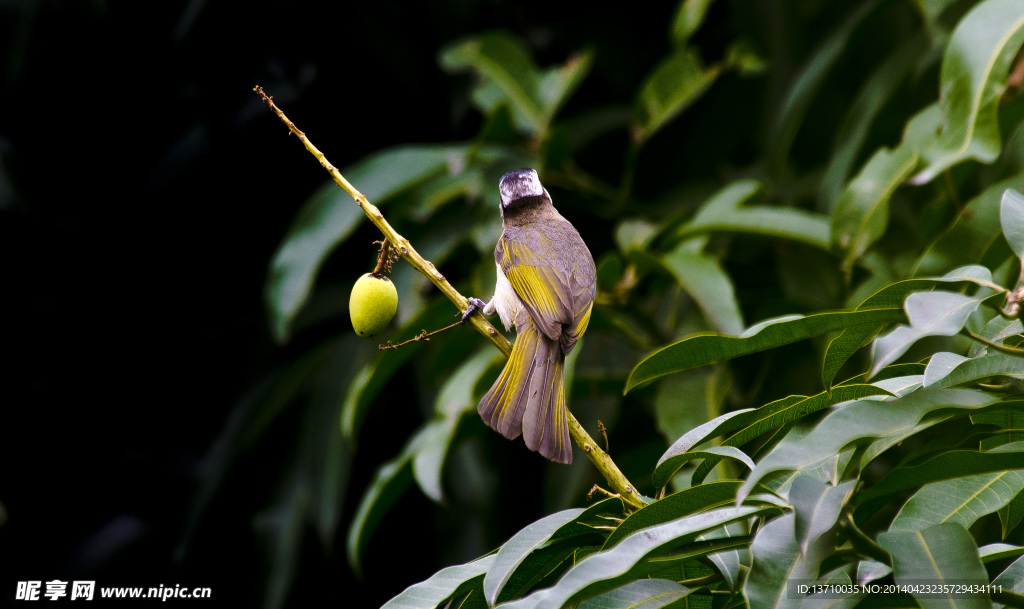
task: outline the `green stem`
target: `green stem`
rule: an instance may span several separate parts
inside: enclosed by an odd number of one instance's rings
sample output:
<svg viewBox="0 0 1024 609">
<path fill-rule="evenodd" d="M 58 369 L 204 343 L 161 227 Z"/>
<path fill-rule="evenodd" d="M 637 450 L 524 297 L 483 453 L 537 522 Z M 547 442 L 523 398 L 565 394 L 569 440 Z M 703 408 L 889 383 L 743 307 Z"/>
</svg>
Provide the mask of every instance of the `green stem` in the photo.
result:
<svg viewBox="0 0 1024 609">
<path fill-rule="evenodd" d="M 962 328 L 963 333 L 972 339 L 1000 352 L 1017 356 L 1024 356 L 1024 349 L 1007 346 L 990 340 L 978 335 L 966 328 Z"/>
<path fill-rule="evenodd" d="M 679 583 L 685 587 L 693 589 L 706 586 L 718 582 L 723 578 L 717 574 L 713 574 L 705 576 L 680 581 Z"/>
<path fill-rule="evenodd" d="M 468 308 L 469 301 L 455 289 L 437 269 L 434 264 L 421 256 L 413 247 L 409 240 L 401 236 L 385 219 L 380 210 L 369 202 L 326 158 L 276 105 L 259 85 L 252 89 L 260 95 L 278 117 L 330 174 L 336 183 L 351 196 L 362 209 L 367 217 L 381 232 L 394 250 L 414 268 L 426 277 L 463 312 Z M 586 455 L 602 474 L 612 488 L 620 497 L 629 509 L 638 509 L 645 505 L 635 486 L 630 483 L 608 454 L 601 449 L 572 414 L 567 411 L 570 434 Z M 495 345 L 507 358 L 511 353 L 513 345 L 485 319 L 482 314 L 469 315 L 466 321 Z"/>
</svg>

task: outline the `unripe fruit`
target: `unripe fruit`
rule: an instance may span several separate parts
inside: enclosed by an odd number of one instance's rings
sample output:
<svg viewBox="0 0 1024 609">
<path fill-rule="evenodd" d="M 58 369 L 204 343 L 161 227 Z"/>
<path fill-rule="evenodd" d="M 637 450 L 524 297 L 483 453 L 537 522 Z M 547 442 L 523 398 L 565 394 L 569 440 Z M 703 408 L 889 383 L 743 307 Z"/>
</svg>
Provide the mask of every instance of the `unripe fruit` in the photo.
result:
<svg viewBox="0 0 1024 609">
<path fill-rule="evenodd" d="M 362 337 L 367 338 L 374 336 L 383 330 L 391 321 L 396 313 L 398 301 L 397 291 L 393 283 L 385 276 L 372 273 L 367 273 L 358 279 L 352 290 L 350 298 L 350 314 L 353 327 L 357 334 Z"/>
</svg>

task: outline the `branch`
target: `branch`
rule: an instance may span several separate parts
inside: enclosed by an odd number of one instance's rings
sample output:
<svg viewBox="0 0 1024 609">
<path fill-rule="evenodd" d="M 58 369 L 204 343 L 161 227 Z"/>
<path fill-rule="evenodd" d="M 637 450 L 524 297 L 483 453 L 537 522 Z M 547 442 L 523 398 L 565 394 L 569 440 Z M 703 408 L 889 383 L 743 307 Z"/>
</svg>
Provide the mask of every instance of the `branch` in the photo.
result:
<svg viewBox="0 0 1024 609">
<path fill-rule="evenodd" d="M 461 319 L 445 327 L 428 333 L 426 330 L 422 330 L 420 334 L 412 338 L 397 344 L 393 344 L 390 340 L 385 344 L 378 345 L 378 350 L 383 351 L 393 349 L 397 349 L 413 342 L 424 341 L 429 341 L 432 336 L 453 328 L 462 324 Z"/>
<path fill-rule="evenodd" d="M 394 250 L 414 268 L 426 277 L 463 312 L 468 308 L 468 300 L 451 285 L 432 263 L 419 255 L 408 240 L 397 233 L 385 219 L 379 209 L 371 204 L 362 193 L 355 189 L 345 178 L 273 102 L 259 85 L 252 90 L 260 95 L 278 117 L 330 174 L 336 183 L 349 194 L 362 209 L 371 222 L 379 229 Z M 620 496 L 629 509 L 638 509 L 646 504 L 607 453 L 600 448 L 572 414 L 567 410 L 570 434 L 585 454 L 603 475 L 609 484 Z M 506 357 L 511 354 L 512 344 L 479 313 L 474 313 L 465 320 L 495 345 Z"/>
</svg>

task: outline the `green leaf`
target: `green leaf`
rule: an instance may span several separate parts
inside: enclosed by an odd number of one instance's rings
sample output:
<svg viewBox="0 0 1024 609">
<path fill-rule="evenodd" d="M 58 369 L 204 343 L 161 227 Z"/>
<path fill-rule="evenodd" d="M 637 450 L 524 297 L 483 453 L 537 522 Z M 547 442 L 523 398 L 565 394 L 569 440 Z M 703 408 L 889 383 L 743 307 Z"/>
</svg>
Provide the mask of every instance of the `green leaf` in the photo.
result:
<svg viewBox="0 0 1024 609">
<path fill-rule="evenodd" d="M 840 599 L 830 598 L 827 604 L 812 595 L 801 604 L 799 598 L 790 596 L 794 584 L 817 582 L 851 583 L 850 574 L 845 571 L 827 573 L 819 579 L 817 575 L 822 561 L 835 551 L 835 520 L 828 522 L 830 516 L 824 513 L 839 510 L 838 501 L 845 501 L 845 496 L 852 489 L 853 481 L 840 488 L 822 484 L 809 476 L 799 476 L 794 486 L 798 493 L 808 494 L 801 502 L 807 508 L 821 504 L 823 496 L 825 509 L 812 508 L 824 517 L 815 522 L 800 523 L 800 512 L 787 514 L 770 522 L 758 531 L 751 546 L 753 563 L 742 592 L 752 607 L 840 607 L 851 606 Z M 806 547 L 799 542 L 805 533 L 810 535 Z"/>
<path fill-rule="evenodd" d="M 347 545 L 350 562 L 357 571 L 363 551 L 380 521 L 414 480 L 428 497 L 438 502 L 442 501 L 441 475 L 442 468 L 462 413 L 476 406 L 469 398 L 473 383 L 469 380 L 477 378 L 491 360 L 490 351 L 482 350 L 477 355 L 466 361 L 453 378 L 465 383 L 460 387 L 453 387 L 451 381 L 442 388 L 436 407 L 441 416 L 425 424 L 408 440 L 400 455 L 380 467 L 366 490 L 350 526 Z M 397 357 L 397 353 L 389 357 Z"/>
<path fill-rule="evenodd" d="M 366 342 L 354 335 L 342 337 L 330 359 L 321 366 L 312 386 L 306 418 L 303 424 L 304 431 L 298 442 L 301 468 L 307 471 L 311 489 L 309 517 L 314 522 L 321 543 L 327 548 L 334 543 L 348 491 L 354 454 L 352 447 L 339 432 L 336 424 L 343 395 L 357 368 L 354 356 L 364 353 L 354 345 Z"/>
<path fill-rule="evenodd" d="M 741 446 L 770 431 L 798 421 L 809 414 L 816 412 L 838 403 L 870 396 L 891 396 L 892 394 L 883 388 L 873 385 L 852 384 L 837 387 L 830 393 L 824 392 L 811 397 L 799 396 L 791 396 L 765 405 L 753 411 L 748 411 L 732 419 L 715 430 L 716 435 L 733 432 L 721 445 L 726 446 Z M 714 466 L 718 459 L 708 459 L 697 468 L 693 475 L 693 484 L 701 482 Z M 706 437 L 698 442 L 711 439 Z"/>
<path fill-rule="evenodd" d="M 998 118 L 998 107 L 1012 61 L 1024 41 L 1024 10 L 1018 0 L 985 0 L 969 11 L 959 22 L 945 51 L 941 73 L 940 100 L 944 117 L 944 129 L 937 139 L 921 148 L 921 154 L 927 165 L 913 180 L 919 184 L 928 182 L 945 169 L 965 159 L 976 159 L 983 162 L 992 162 L 999 154 L 1001 145 Z"/>
<path fill-rule="evenodd" d="M 763 74 L 768 69 L 768 62 L 759 52 L 753 43 L 748 38 L 740 38 L 732 43 L 726 48 L 724 62 L 727 69 L 735 70 L 740 76 L 755 76 Z"/>
<path fill-rule="evenodd" d="M 271 320 L 271 328 L 276 340 L 283 343 L 289 339 L 293 320 L 308 298 L 317 274 L 330 253 L 353 232 L 364 215 L 362 209 L 332 181 L 319 188 L 298 213 L 272 260 L 265 290 L 266 301 Z M 453 165 L 459 165 L 466 149 L 456 146 L 409 146 L 376 153 L 343 171 L 346 178 L 374 204 L 379 205 L 394 195 Z"/>
<path fill-rule="evenodd" d="M 693 450 L 666 458 L 664 456 L 659 462 L 653 476 L 653 481 L 656 488 L 661 488 L 667 485 L 673 475 L 684 465 L 689 461 L 697 459 L 713 459 L 716 463 L 723 458 L 733 459 L 744 464 L 750 469 L 754 469 L 754 463 L 747 455 L 737 448 L 732 446 L 719 446 Z"/>
<path fill-rule="evenodd" d="M 490 114 L 499 103 L 507 103 L 512 111 L 518 126 L 528 133 L 535 135 L 543 133 L 547 127 L 540 96 L 540 77 L 537 69 L 525 47 L 517 38 L 505 32 L 493 32 L 458 42 L 442 51 L 440 57 L 441 66 L 452 71 L 471 69 L 479 74 L 485 80 L 474 93 L 474 99 L 485 113 Z"/>
<path fill-rule="evenodd" d="M 905 124 L 902 136 L 901 147 L 910 147 L 920 151 L 921 147 L 933 141 L 939 134 L 943 125 L 943 116 L 941 104 L 937 101 L 923 108 L 912 116 Z"/>
<path fill-rule="evenodd" d="M 654 403 L 654 414 L 658 429 L 668 442 L 672 442 L 684 435 L 690 430 L 717 416 L 724 409 L 723 405 L 731 387 L 731 376 L 726 366 L 711 366 L 684 372 L 664 378 L 658 385 Z"/>
<path fill-rule="evenodd" d="M 592 550 L 597 548 L 584 542 L 579 546 L 575 539 L 563 542 L 555 541 L 540 548 L 527 555 L 510 577 L 503 587 L 497 601 L 499 605 L 527 594 L 535 589 L 549 585 L 571 564 L 579 560 L 581 551 Z M 480 593 L 485 607 L 491 606 Z"/>
<path fill-rule="evenodd" d="M 742 500 L 758 482 L 771 473 L 812 468 L 828 461 L 851 443 L 866 443 L 873 439 L 895 437 L 915 428 L 926 414 L 941 409 L 970 411 L 992 405 L 996 400 L 995 396 L 981 391 L 962 389 L 920 389 L 896 400 L 878 400 L 870 397 L 838 405 L 819 421 L 808 434 L 793 438 L 785 438 L 759 461 L 738 492 L 736 498 Z"/>
<path fill-rule="evenodd" d="M 366 363 L 358 372 L 350 385 L 343 401 L 340 419 L 340 426 L 343 436 L 353 444 L 358 438 L 358 433 L 367 410 L 372 404 L 378 393 L 389 381 L 398 369 L 422 348 L 422 344 L 414 343 L 397 350 L 389 352 L 386 357 L 378 355 Z"/>
<path fill-rule="evenodd" d="M 472 93 L 474 103 L 484 114 L 495 116 L 501 106 L 508 108 L 518 129 L 526 133 L 543 139 L 556 112 L 582 83 L 592 66 L 593 54 L 587 51 L 571 56 L 565 64 L 542 71 L 538 69 L 522 41 L 509 33 L 499 31 L 465 39 L 443 50 L 439 57 L 442 67 L 452 71 L 473 70 L 479 75 L 480 81 Z"/>
<path fill-rule="evenodd" d="M 940 453 L 918 465 L 895 468 L 882 478 L 878 483 L 859 492 L 855 497 L 856 502 L 862 505 L 880 499 L 884 499 L 909 489 L 921 487 L 930 483 L 973 475 L 998 472 L 1009 469 L 1024 469 L 1024 451 L 983 452 L 967 450 L 954 450 Z"/>
<path fill-rule="evenodd" d="M 1012 533 L 1024 518 L 1024 490 L 1015 496 L 1011 501 L 997 511 L 1000 520 L 1002 532 L 1002 538 L 1005 539 Z M 1011 467 L 1008 463 L 1005 467 Z"/>
<path fill-rule="evenodd" d="M 1007 319 L 1000 315 L 996 315 L 985 326 L 979 334 L 990 341 L 999 344 L 1007 337 L 1024 333 L 1024 326 L 1019 319 Z M 973 342 L 967 356 L 974 358 L 983 355 L 987 352 L 988 347 L 980 342 Z"/>
<path fill-rule="evenodd" d="M 545 127 L 550 124 L 558 110 L 579 87 L 588 75 L 593 64 L 593 54 L 590 50 L 570 56 L 564 65 L 553 67 L 541 74 L 539 81 L 539 93 Z"/>
<path fill-rule="evenodd" d="M 883 108 L 892 98 L 898 88 L 908 77 L 928 49 L 928 38 L 922 32 L 901 43 L 875 70 L 864 82 L 839 125 L 835 137 L 833 150 L 819 190 L 822 209 L 834 210 L 841 192 L 848 179 L 873 122 Z"/>
<path fill-rule="evenodd" d="M 855 352 L 865 345 L 883 328 L 884 324 L 858 326 L 845 329 L 829 342 L 823 361 L 822 376 L 823 387 L 831 387 L 836 374 Z M 933 280 L 911 279 L 888 285 L 863 301 L 855 310 L 869 310 L 879 308 L 901 307 L 907 296 L 913 292 L 932 288 L 935 284 Z"/>
<path fill-rule="evenodd" d="M 992 584 L 998 586 L 1002 586 L 1004 590 L 1017 593 L 1024 593 L 1024 558 L 1019 558 L 1011 564 L 992 580 Z"/>
<path fill-rule="evenodd" d="M 809 475 L 799 475 L 794 481 L 789 493 L 789 500 L 794 509 L 794 533 L 802 556 L 809 556 L 812 550 L 811 545 L 825 536 L 835 527 L 843 508 L 853 492 L 857 480 L 850 480 L 836 486 L 823 483 Z M 823 556 L 831 553 L 832 543 L 824 544 L 817 554 Z"/>
<path fill-rule="evenodd" d="M 1005 354 L 995 354 L 966 360 L 959 364 L 940 380 L 934 383 L 934 387 L 949 387 L 977 381 L 994 376 L 1007 376 L 1019 379 L 1024 378 L 1024 358 Z"/>
<path fill-rule="evenodd" d="M 860 2 L 856 9 L 843 20 L 842 24 L 809 54 L 810 58 L 800 71 L 796 79 L 789 88 L 782 106 L 775 114 L 775 119 L 772 125 L 769 142 L 773 148 L 769 153 L 770 164 L 773 169 L 781 167 L 785 164 L 796 136 L 813 101 L 815 94 L 830 71 L 842 55 L 852 33 L 857 27 L 878 5 L 878 1 Z"/>
<path fill-rule="evenodd" d="M 697 303 L 707 320 L 721 333 L 736 335 L 743 331 L 744 326 L 731 279 L 723 270 L 716 259 L 710 255 L 688 251 L 683 245 L 664 256 L 662 262 L 683 288 Z"/>
<path fill-rule="evenodd" d="M 391 380 L 397 371 L 421 351 L 426 343 L 419 341 L 385 353 L 376 351 L 374 356 L 359 358 L 365 361 L 350 383 L 343 399 L 339 423 L 342 433 L 346 440 L 354 445 L 358 439 L 362 421 L 379 393 Z M 428 308 L 412 319 L 405 325 L 405 329 L 437 327 L 450 322 L 452 311 L 450 303 L 446 300 L 437 300 Z"/>
<path fill-rule="evenodd" d="M 909 176 L 916 166 L 917 154 L 911 149 L 899 148 L 894 151 L 882 147 L 870 159 L 855 178 L 849 183 L 839 199 L 833 215 L 831 228 L 832 242 L 846 252 L 842 264 L 847 273 L 851 272 L 854 262 L 862 256 L 872 244 L 882 236 L 887 228 L 889 215 L 888 202 L 895 189 Z"/>
<path fill-rule="evenodd" d="M 954 522 L 968 528 L 982 516 L 994 512 L 1007 504 L 1019 493 L 1024 490 L 1024 469 L 983 473 L 930 483 L 922 487 L 903 505 L 890 526 L 890 531 L 919 531 L 939 523 Z"/>
<path fill-rule="evenodd" d="M 1000 222 L 1003 234 L 1015 255 L 1020 259 L 1024 260 L 1024 195 L 1011 189 L 1007 189 L 1002 195 L 1000 209 Z"/>
<path fill-rule="evenodd" d="M 856 581 L 861 584 L 865 584 L 876 580 L 886 576 L 892 572 L 891 566 L 874 560 L 863 560 L 858 564 L 857 571 L 857 576 Z"/>
<path fill-rule="evenodd" d="M 736 592 L 744 577 L 744 572 L 749 569 L 750 563 L 749 549 L 745 548 L 714 552 L 707 555 L 706 559 L 713 564 L 726 583 L 730 591 Z M 749 540 L 750 528 L 748 522 L 736 522 L 698 537 L 697 541 L 737 538 L 744 538 Z"/>
<path fill-rule="evenodd" d="M 413 444 L 409 449 L 413 452 L 412 469 L 415 481 L 425 495 L 440 504 L 444 499 L 441 480 L 443 464 L 453 437 L 458 419 L 455 419 L 435 419 L 418 430 L 411 440 Z"/>
<path fill-rule="evenodd" d="M 935 290 L 930 292 L 916 292 L 909 295 L 904 303 L 910 326 L 897 326 L 892 332 L 876 339 L 872 351 L 873 362 L 869 377 L 896 360 L 917 341 L 927 336 L 953 336 L 960 332 L 970 315 L 977 309 L 983 298 L 967 296 L 959 293 Z"/>
<path fill-rule="evenodd" d="M 266 595 L 266 607 L 271 608 L 283 607 L 293 581 L 301 552 L 302 537 L 305 530 L 305 517 L 309 506 L 310 494 L 308 484 L 300 478 L 292 478 L 273 507 L 257 515 L 254 521 L 254 529 L 268 538 L 270 546 L 270 559 L 273 565 L 267 582 Z"/>
<path fill-rule="evenodd" d="M 682 517 L 660 525 L 646 528 L 626 537 L 613 546 L 588 556 L 567 571 L 553 587 L 540 590 L 520 600 L 504 605 L 510 609 L 557 609 L 618 586 L 624 577 L 645 558 L 659 551 L 666 551 L 678 547 L 699 534 L 760 514 L 779 510 L 774 506 L 743 506 L 716 509 Z"/>
<path fill-rule="evenodd" d="M 1004 560 L 1008 558 L 1015 558 L 1024 555 L 1024 547 L 1001 543 L 993 543 L 979 548 L 979 555 L 983 563 L 987 564 L 993 562 Z"/>
<path fill-rule="evenodd" d="M 396 458 L 380 466 L 375 473 L 374 477 L 363 496 L 349 527 L 346 546 L 350 565 L 357 573 L 361 571 L 361 559 L 370 538 L 383 517 L 413 482 L 411 468 L 412 454 L 406 450 Z"/>
<path fill-rule="evenodd" d="M 723 480 L 684 489 L 666 496 L 637 510 L 626 517 L 608 537 L 603 545 L 603 549 L 610 548 L 626 537 L 642 529 L 663 524 L 681 516 L 730 505 L 734 503 L 736 491 L 741 483 L 734 480 Z"/>
<path fill-rule="evenodd" d="M 940 352 L 932 355 L 925 370 L 922 386 L 927 387 L 931 386 L 949 374 L 955 367 L 969 359 L 965 357 L 951 352 Z"/>
<path fill-rule="evenodd" d="M 434 407 L 434 411 L 436 415 L 449 418 L 458 417 L 465 413 L 476 410 L 476 402 L 473 398 L 473 388 L 493 363 L 502 356 L 496 354 L 492 346 L 489 345 L 480 349 L 472 356 L 464 361 L 458 368 L 445 382 L 438 394 Z"/>
<path fill-rule="evenodd" d="M 926 279 L 922 278 L 901 281 L 888 285 L 866 299 L 858 306 L 857 310 L 902 306 L 907 296 L 914 292 L 928 290 L 943 282 L 958 282 L 965 281 L 982 285 L 991 285 L 991 275 L 988 270 L 980 266 L 968 266 L 952 271 L 941 277 Z M 830 386 L 839 370 L 857 350 L 868 344 L 875 335 L 883 329 L 884 325 L 873 326 L 860 326 L 844 330 L 831 341 L 827 347 L 822 370 L 822 381 L 825 388 Z"/>
<path fill-rule="evenodd" d="M 989 186 L 965 205 L 953 225 L 928 248 L 917 264 L 915 275 L 935 275 L 964 264 L 981 263 L 993 248 L 1002 246 L 1000 219 L 1001 198 L 1008 188 L 1024 189 L 1024 174 L 1020 174 Z"/>
<path fill-rule="evenodd" d="M 409 587 L 383 605 L 382 609 L 433 609 L 448 598 L 461 595 L 478 586 L 496 557 L 489 555 L 471 562 L 442 569 L 426 580 Z"/>
<path fill-rule="evenodd" d="M 988 584 L 988 577 L 978 555 L 978 550 L 972 535 L 963 527 L 954 523 L 943 523 L 920 531 L 898 532 L 887 532 L 879 535 L 878 541 L 891 554 L 893 561 L 893 574 L 897 584 L 920 584 L 926 582 L 933 585 L 971 583 Z M 923 609 L 933 609 L 955 607 L 960 609 L 991 608 L 991 602 L 986 595 L 919 594 L 912 594 Z"/>
<path fill-rule="evenodd" d="M 764 608 L 790 607 L 796 605 L 796 601 L 788 598 L 787 587 L 790 580 L 816 580 L 817 573 L 812 573 L 812 566 L 802 558 L 796 538 L 794 513 L 788 513 L 772 520 L 758 530 L 751 545 L 752 565 L 743 587 L 743 593 L 751 607 Z"/>
<path fill-rule="evenodd" d="M 691 429 L 677 439 L 661 457 L 659 463 L 675 455 L 682 454 L 688 451 L 693 447 L 710 439 L 732 431 L 735 427 L 726 425 L 727 421 L 744 413 L 753 411 L 753 409 L 743 409 L 722 414 L 711 420 Z"/>
<path fill-rule="evenodd" d="M 683 339 L 660 349 L 649 355 L 636 365 L 627 379 L 624 394 L 641 384 L 680 371 L 722 361 L 795 342 L 829 332 L 860 325 L 877 325 L 905 320 L 904 311 L 894 308 L 861 311 L 843 311 L 822 313 L 778 321 L 770 320 L 756 325 L 739 337 L 704 334 Z"/>
<path fill-rule="evenodd" d="M 1010 402 L 1006 408 L 992 410 L 971 415 L 972 422 L 976 425 L 992 425 L 1001 430 L 1018 431 L 1024 431 L 1024 409 L 1020 402 Z"/>
<path fill-rule="evenodd" d="M 917 5 L 930 30 L 937 33 L 939 17 L 950 5 L 955 3 L 955 0 L 914 0 L 914 4 Z"/>
<path fill-rule="evenodd" d="M 640 145 L 695 101 L 708 89 L 718 76 L 721 70 L 717 67 L 705 68 L 694 51 L 687 48 L 681 48 L 674 51 L 658 65 L 642 84 L 634 108 L 635 124 L 633 138 Z"/>
<path fill-rule="evenodd" d="M 713 232 L 732 232 L 759 235 L 802 242 L 824 250 L 830 249 L 830 230 L 828 217 L 799 209 L 767 206 L 747 205 L 742 204 L 761 188 L 761 183 L 754 180 L 737 180 L 719 191 L 703 205 L 695 217 L 688 223 L 679 228 L 674 237 L 683 238 Z"/>
<path fill-rule="evenodd" d="M 616 498 L 607 498 L 591 505 L 574 518 L 555 530 L 534 549 L 529 549 L 529 543 L 515 545 L 506 549 L 502 559 L 506 563 L 502 567 L 496 562 L 490 571 L 499 574 L 511 566 L 494 603 L 500 604 L 521 596 L 533 590 L 541 582 L 551 582 L 555 573 L 568 560 L 578 561 L 581 548 L 591 548 L 595 552 L 598 548 L 591 544 L 603 542 L 611 526 L 617 523 L 621 514 L 622 502 Z M 494 578 L 490 575 L 485 580 Z M 520 539 L 526 542 L 530 539 Z"/>
<path fill-rule="evenodd" d="M 442 174 L 432 177 L 416 188 L 415 193 L 416 201 L 415 205 L 409 212 L 409 217 L 417 222 L 426 223 L 445 205 L 450 202 L 464 197 L 479 198 L 487 185 L 484 182 L 484 173 L 481 167 L 469 167 L 460 174 Z"/>
<path fill-rule="evenodd" d="M 620 221 L 615 228 L 615 241 L 622 253 L 629 253 L 633 251 L 645 251 L 649 246 L 651 241 L 656 237 L 657 225 L 647 220 L 632 218 Z"/>
<path fill-rule="evenodd" d="M 993 282 L 991 271 L 986 267 L 979 265 L 967 265 L 949 272 L 939 280 L 946 281 L 957 282 L 962 281 L 972 283 L 979 286 L 990 288 L 996 291 L 1005 291 L 1001 286 Z"/>
<path fill-rule="evenodd" d="M 351 234 L 363 217 L 362 209 L 331 180 L 321 186 L 310 198 L 297 215 L 273 258 L 264 291 L 273 336 L 278 343 L 285 343 L 290 337 L 291 325 L 298 312 L 308 299 L 313 283 L 321 265 L 331 251 Z"/>
<path fill-rule="evenodd" d="M 579 609 L 659 609 L 687 596 L 692 590 L 676 582 L 663 579 L 645 579 L 632 582 L 580 603 Z"/>
<path fill-rule="evenodd" d="M 673 19 L 670 34 L 673 43 L 678 46 L 684 45 L 703 22 L 712 0 L 682 0 Z"/>
<path fill-rule="evenodd" d="M 580 508 L 561 511 L 545 517 L 522 529 L 500 547 L 484 580 L 483 588 L 485 597 L 490 605 L 494 606 L 502 589 L 516 569 L 528 555 L 550 539 L 560 528 L 578 518 L 585 510 Z"/>
</svg>

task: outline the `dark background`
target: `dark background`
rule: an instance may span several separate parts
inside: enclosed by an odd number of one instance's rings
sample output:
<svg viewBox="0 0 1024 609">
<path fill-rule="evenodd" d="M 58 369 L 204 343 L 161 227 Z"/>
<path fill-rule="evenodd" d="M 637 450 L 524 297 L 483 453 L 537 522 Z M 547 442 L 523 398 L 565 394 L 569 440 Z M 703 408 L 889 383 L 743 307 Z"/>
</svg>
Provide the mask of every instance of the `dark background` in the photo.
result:
<svg viewBox="0 0 1024 609">
<path fill-rule="evenodd" d="M 253 533 L 252 513 L 268 502 L 267 478 L 254 474 L 229 479 L 201 521 L 185 554 L 178 554 L 201 465 L 234 403 L 282 354 L 269 337 L 261 294 L 268 262 L 299 206 L 327 176 L 251 91 L 260 83 L 338 167 L 397 142 L 445 142 L 473 136 L 482 120 L 465 102 L 469 78 L 444 74 L 436 64 L 438 48 L 462 36 L 503 26 L 530 40 L 543 67 L 594 44 L 601 60 L 585 86 L 595 95 L 627 104 L 639 78 L 668 48 L 666 33 L 674 2 L 616 4 L 614 19 L 598 10 L 563 7 L 560 3 L 507 1 L 408 3 L 221 2 L 35 1 L 0 2 L 0 252 L 4 317 L 0 436 L 0 499 L 7 517 L 0 529 L 0 599 L 14 604 L 15 581 L 95 579 L 98 586 L 210 586 L 216 603 L 259 606 L 264 596 L 265 551 Z M 333 553 L 307 542 L 288 605 L 353 597 L 377 605 L 441 565 L 412 561 L 419 573 L 387 572 L 387 557 L 370 558 L 364 580 L 352 576 L 339 540 Z M 269 454 L 245 470 L 258 473 L 288 456 Z M 428 501 L 415 492 L 404 500 L 421 509 Z M 444 544 L 442 539 L 420 539 L 417 543 Z"/>
</svg>

